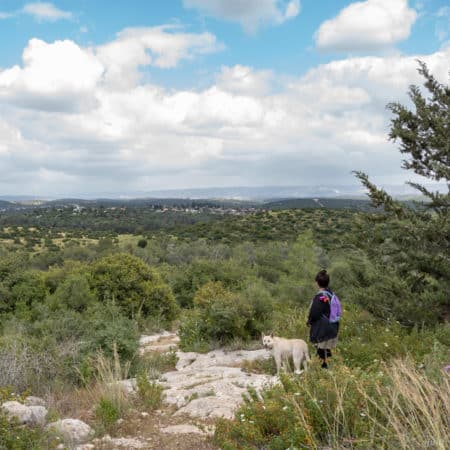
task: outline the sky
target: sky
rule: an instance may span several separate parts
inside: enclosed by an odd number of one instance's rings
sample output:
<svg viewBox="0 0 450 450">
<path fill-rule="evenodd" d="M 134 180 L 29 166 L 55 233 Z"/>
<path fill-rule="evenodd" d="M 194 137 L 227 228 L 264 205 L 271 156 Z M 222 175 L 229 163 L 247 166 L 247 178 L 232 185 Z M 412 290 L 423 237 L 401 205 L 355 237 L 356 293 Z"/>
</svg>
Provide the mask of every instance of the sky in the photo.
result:
<svg viewBox="0 0 450 450">
<path fill-rule="evenodd" d="M 151 190 L 243 186 L 342 186 L 359 184 L 351 171 L 362 170 L 383 187 L 420 179 L 402 169 L 399 144 L 387 141 L 391 114 L 385 105 L 395 100 L 408 105 L 407 86 L 423 82 L 417 72 L 417 59 L 423 60 L 441 83 L 449 83 L 450 59 L 450 4 L 448 0 L 367 0 L 358 2 L 339 0 L 76 0 L 56 0 L 52 2 L 0 1 L 0 195 L 28 195 L 56 197 L 143 193 Z"/>
</svg>

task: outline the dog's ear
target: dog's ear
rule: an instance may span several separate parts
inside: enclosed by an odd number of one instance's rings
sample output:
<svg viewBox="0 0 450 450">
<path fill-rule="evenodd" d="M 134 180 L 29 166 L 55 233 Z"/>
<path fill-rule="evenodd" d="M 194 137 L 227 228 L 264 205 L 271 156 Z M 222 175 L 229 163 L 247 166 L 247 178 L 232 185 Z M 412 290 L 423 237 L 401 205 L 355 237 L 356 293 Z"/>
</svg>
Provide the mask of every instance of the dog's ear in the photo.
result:
<svg viewBox="0 0 450 450">
<path fill-rule="evenodd" d="M 274 337 L 274 333 L 272 331 L 270 334 L 271 339 L 272 338 Z"/>
<path fill-rule="evenodd" d="M 261 332 L 261 338 L 262 340 L 265 336 L 264 332 Z"/>
</svg>

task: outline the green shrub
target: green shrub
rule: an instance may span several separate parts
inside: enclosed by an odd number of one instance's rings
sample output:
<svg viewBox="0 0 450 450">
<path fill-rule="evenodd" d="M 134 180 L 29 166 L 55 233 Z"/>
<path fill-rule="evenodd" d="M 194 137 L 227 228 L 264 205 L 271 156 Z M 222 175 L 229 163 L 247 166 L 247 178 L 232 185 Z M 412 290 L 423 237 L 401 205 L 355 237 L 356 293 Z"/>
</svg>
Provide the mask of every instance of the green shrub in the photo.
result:
<svg viewBox="0 0 450 450">
<path fill-rule="evenodd" d="M 169 323 L 175 318 L 177 311 L 176 303 L 170 288 L 162 279 L 160 275 L 137 257 L 123 253 L 103 257 L 92 265 L 92 286 L 96 291 L 99 299 L 103 302 L 114 300 L 128 317 L 135 318 L 150 316 L 160 317 Z"/>
<path fill-rule="evenodd" d="M 148 243 L 146 239 L 140 239 L 137 244 L 137 246 L 141 248 L 145 248 L 146 247 Z"/>
<path fill-rule="evenodd" d="M 149 381 L 148 377 L 145 373 L 141 373 L 137 376 L 136 380 L 138 391 L 139 398 L 145 407 L 151 410 L 157 409 L 162 404 L 163 396 L 163 387 L 155 381 Z"/>
<path fill-rule="evenodd" d="M 96 419 L 104 429 L 109 430 L 117 421 L 120 417 L 120 412 L 116 405 L 110 399 L 101 397 L 99 402 L 95 409 L 95 417 Z"/>
<path fill-rule="evenodd" d="M 5 415 L 0 412 L 0 449 L 17 450 L 38 450 L 56 448 L 59 442 L 57 438 L 49 432 L 44 429 L 20 425 L 17 422 L 9 420 Z"/>
<path fill-rule="evenodd" d="M 131 360 L 137 352 L 139 343 L 139 333 L 137 323 L 122 314 L 122 309 L 110 302 L 105 304 L 95 304 L 87 310 L 86 317 L 87 323 L 86 332 L 83 338 L 83 343 L 82 350 L 84 354 L 93 354 L 100 349 L 106 357 L 112 358 L 116 349 L 119 356 L 122 361 Z"/>
<path fill-rule="evenodd" d="M 212 348 L 217 345 L 221 345 L 240 340 L 244 342 L 250 339 L 259 338 L 261 332 L 267 328 L 270 322 L 273 304 L 270 294 L 261 283 L 256 282 L 249 284 L 243 292 L 239 294 L 231 292 L 221 282 L 209 282 L 198 289 L 193 301 L 195 308 L 184 314 L 179 331 L 181 349 L 202 351 Z"/>
</svg>

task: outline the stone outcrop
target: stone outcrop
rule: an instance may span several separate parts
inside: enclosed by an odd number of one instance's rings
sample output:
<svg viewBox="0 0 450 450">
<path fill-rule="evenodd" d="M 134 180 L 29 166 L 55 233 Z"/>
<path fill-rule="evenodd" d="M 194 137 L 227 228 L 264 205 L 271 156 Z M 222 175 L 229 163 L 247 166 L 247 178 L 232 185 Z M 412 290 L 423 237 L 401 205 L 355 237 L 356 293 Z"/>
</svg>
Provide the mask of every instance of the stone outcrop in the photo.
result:
<svg viewBox="0 0 450 450">
<path fill-rule="evenodd" d="M 46 425 L 48 429 L 53 431 L 60 436 L 69 444 L 82 444 L 88 442 L 93 436 L 94 432 L 92 428 L 88 425 L 82 421 L 77 419 L 63 419 Z"/>
<path fill-rule="evenodd" d="M 44 426 L 47 414 L 47 409 L 43 406 L 39 406 L 35 405 L 29 406 L 16 401 L 10 401 L 3 403 L 1 407 L 8 417 L 13 418 L 22 424 L 32 425 L 37 426 Z"/>
<path fill-rule="evenodd" d="M 242 402 L 243 396 L 250 387 L 258 391 L 265 386 L 278 382 L 278 378 L 267 375 L 245 373 L 240 369 L 244 361 L 251 361 L 269 357 L 270 353 L 264 349 L 251 351 L 231 351 L 217 350 L 205 354 L 177 351 L 178 360 L 175 371 L 164 373 L 160 378 L 159 382 L 164 388 L 164 402 L 177 408 L 176 415 L 188 414 L 193 417 L 202 418 L 214 418 L 219 417 L 232 418 L 235 411 Z M 174 333 L 164 332 L 157 335 L 141 337 L 141 353 L 160 351 L 162 345 L 172 349 L 177 346 L 179 339 Z M 132 392 L 136 390 L 135 379 L 121 381 L 126 392 Z"/>
</svg>

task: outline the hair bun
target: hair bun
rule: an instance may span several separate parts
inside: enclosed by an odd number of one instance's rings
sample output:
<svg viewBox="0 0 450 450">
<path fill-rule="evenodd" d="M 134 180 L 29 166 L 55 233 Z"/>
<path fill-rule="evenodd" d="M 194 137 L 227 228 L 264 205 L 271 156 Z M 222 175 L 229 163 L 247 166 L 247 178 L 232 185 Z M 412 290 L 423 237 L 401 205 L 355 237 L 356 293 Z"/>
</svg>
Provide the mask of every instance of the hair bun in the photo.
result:
<svg viewBox="0 0 450 450">
<path fill-rule="evenodd" d="M 326 275 L 327 274 L 327 270 L 324 269 L 319 272 L 319 273 L 323 275 Z"/>
</svg>

